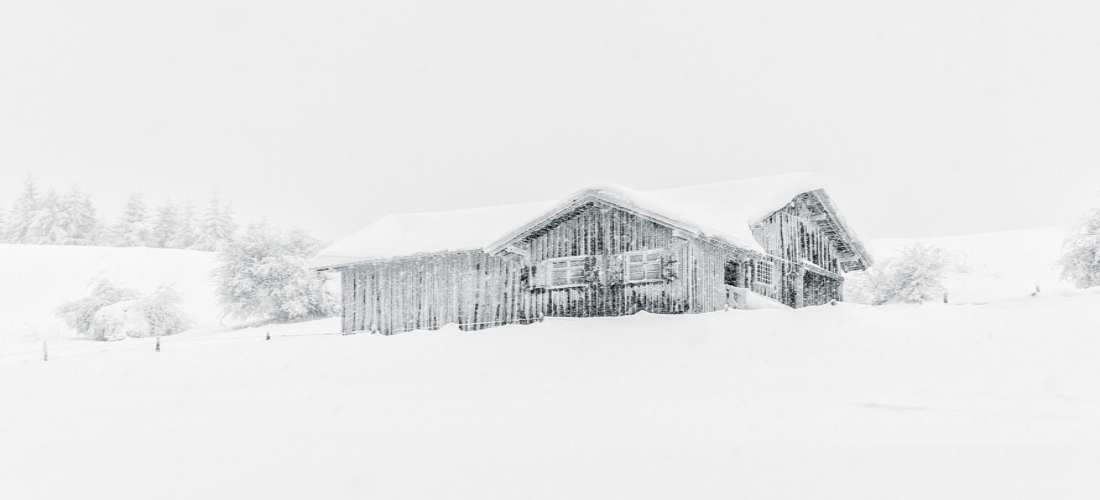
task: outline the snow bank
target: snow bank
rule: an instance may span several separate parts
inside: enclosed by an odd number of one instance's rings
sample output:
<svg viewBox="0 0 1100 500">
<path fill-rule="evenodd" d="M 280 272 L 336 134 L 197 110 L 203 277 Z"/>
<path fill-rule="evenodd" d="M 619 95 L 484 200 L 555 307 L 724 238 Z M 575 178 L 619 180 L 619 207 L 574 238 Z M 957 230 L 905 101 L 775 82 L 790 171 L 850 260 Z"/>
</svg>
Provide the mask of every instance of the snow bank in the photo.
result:
<svg viewBox="0 0 1100 500">
<path fill-rule="evenodd" d="M 135 289 L 143 294 L 149 293 L 162 284 L 172 284 L 181 299 L 181 307 L 199 326 L 217 324 L 219 312 L 211 272 L 216 265 L 214 253 L 183 250 L 72 246 L 0 245 L 0 343 L 71 335 L 70 331 L 55 314 L 61 304 L 84 296 L 97 280 L 106 279 L 119 286 Z"/>
<path fill-rule="evenodd" d="M 791 309 L 791 307 L 766 296 L 757 293 L 747 289 L 746 294 L 746 302 L 745 307 L 750 310 L 767 309 Z"/>
<path fill-rule="evenodd" d="M 51 361 L 43 363 L 38 352 L 0 357 L 0 498 L 419 499 L 458 498 L 590 499 L 921 499 L 1028 498 L 1093 499 L 1100 495 L 1100 400 L 1099 291 L 1021 299 L 981 306 L 828 307 L 668 316 L 645 314 L 622 318 L 551 319 L 539 324 L 461 333 L 451 329 L 394 336 L 318 335 L 339 330 L 338 320 L 211 334 L 186 333 L 162 339 L 162 352 L 155 352 L 152 339 L 110 344 L 83 342 L 51 343 Z"/>
</svg>

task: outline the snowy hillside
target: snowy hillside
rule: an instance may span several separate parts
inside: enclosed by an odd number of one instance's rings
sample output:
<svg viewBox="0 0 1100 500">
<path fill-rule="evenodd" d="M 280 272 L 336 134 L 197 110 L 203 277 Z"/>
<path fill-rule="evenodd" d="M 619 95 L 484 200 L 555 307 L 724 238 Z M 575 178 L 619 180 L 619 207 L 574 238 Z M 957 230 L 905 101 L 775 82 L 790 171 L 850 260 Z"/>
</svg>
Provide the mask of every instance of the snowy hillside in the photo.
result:
<svg viewBox="0 0 1100 500">
<path fill-rule="evenodd" d="M 944 249 L 950 260 L 946 282 L 953 303 L 971 303 L 1030 296 L 1037 285 L 1045 292 L 1062 291 L 1070 288 L 1060 280 L 1057 265 L 1066 231 L 1060 228 L 1053 227 L 958 236 L 911 239 L 879 239 L 871 241 L 871 252 L 880 262 L 899 254 L 902 249 L 915 243 L 923 243 Z"/>
<path fill-rule="evenodd" d="M 218 312 L 214 286 L 209 275 L 216 262 L 213 253 L 184 250 L 74 246 L 0 245 L 0 329 L 0 343 L 46 337 L 52 338 L 68 336 L 72 333 L 54 313 L 60 304 L 84 296 L 92 283 L 99 279 L 108 279 L 119 285 L 147 292 L 162 284 L 172 284 L 182 297 L 182 306 L 200 326 L 217 323 Z"/>
<path fill-rule="evenodd" d="M 166 338 L 159 353 L 148 338 L 121 343 L 61 342 L 46 364 L 34 352 L 0 357 L 0 498 L 329 499 L 513 499 L 976 499 L 1093 499 L 1100 495 L 1100 335 L 1100 291 L 1011 300 L 987 305 L 869 306 L 845 305 L 799 310 L 732 311 L 698 315 L 565 320 L 463 333 L 453 329 L 388 337 L 321 335 L 337 329 L 334 321 L 210 334 L 188 333 Z"/>
</svg>

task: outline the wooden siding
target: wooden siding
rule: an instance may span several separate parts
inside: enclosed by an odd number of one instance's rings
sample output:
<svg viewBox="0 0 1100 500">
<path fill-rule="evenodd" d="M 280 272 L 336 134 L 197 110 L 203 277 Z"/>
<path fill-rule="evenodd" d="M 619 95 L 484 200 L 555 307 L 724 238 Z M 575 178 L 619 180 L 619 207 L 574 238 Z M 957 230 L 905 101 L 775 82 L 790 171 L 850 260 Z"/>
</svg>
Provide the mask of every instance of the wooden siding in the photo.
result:
<svg viewBox="0 0 1100 500">
<path fill-rule="evenodd" d="M 592 202 L 523 241 L 522 246 L 527 249 L 532 269 L 538 272 L 538 264 L 548 259 L 576 256 L 592 256 L 596 269 L 596 279 L 584 286 L 565 288 L 540 288 L 532 290 L 533 306 L 540 316 L 611 316 L 629 314 L 642 310 L 657 313 L 681 313 L 690 310 L 690 282 L 685 278 L 689 273 L 688 241 L 675 236 L 671 228 L 615 208 Z M 621 274 L 623 253 L 646 250 L 663 250 L 675 269 L 673 279 L 660 282 L 631 284 L 623 282 Z"/>
<path fill-rule="evenodd" d="M 783 302 L 794 307 L 825 304 L 837 300 L 842 300 L 842 279 L 839 255 L 835 240 L 822 230 L 814 218 L 820 217 L 810 205 L 810 198 L 801 196 L 763 220 L 753 231 L 758 240 L 769 254 L 782 259 L 783 284 L 780 292 Z"/>
<path fill-rule="evenodd" d="M 447 324 L 457 324 L 464 329 L 476 329 L 505 324 L 530 322 L 538 318 L 529 315 L 529 296 L 526 292 L 523 263 L 516 258 L 490 256 L 479 250 L 441 254 L 362 265 L 343 270 L 343 332 L 367 331 L 390 334 L 420 329 L 432 330 Z"/>
<path fill-rule="evenodd" d="M 795 263 L 806 261 L 827 271 L 839 274 L 839 263 L 836 248 L 831 238 L 824 234 L 816 223 L 804 216 L 805 212 L 801 203 L 793 203 L 769 216 L 754 230 L 754 234 L 768 253 Z"/>
</svg>

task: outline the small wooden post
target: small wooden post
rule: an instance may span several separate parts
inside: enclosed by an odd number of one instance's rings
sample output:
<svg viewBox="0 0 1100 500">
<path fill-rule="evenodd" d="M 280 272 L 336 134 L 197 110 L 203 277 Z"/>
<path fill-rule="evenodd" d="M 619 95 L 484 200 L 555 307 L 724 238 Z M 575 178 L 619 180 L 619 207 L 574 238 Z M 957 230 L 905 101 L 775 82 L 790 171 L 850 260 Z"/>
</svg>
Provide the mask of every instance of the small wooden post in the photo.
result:
<svg viewBox="0 0 1100 500">
<path fill-rule="evenodd" d="M 48 361 L 48 342 L 47 340 L 43 340 L 43 360 L 44 362 Z"/>
<path fill-rule="evenodd" d="M 266 340 L 269 341 L 271 340 L 271 336 L 269 330 L 266 334 Z"/>
<path fill-rule="evenodd" d="M 155 352 L 159 352 L 161 351 L 160 340 L 159 335 L 157 338 L 156 336 Z"/>
</svg>

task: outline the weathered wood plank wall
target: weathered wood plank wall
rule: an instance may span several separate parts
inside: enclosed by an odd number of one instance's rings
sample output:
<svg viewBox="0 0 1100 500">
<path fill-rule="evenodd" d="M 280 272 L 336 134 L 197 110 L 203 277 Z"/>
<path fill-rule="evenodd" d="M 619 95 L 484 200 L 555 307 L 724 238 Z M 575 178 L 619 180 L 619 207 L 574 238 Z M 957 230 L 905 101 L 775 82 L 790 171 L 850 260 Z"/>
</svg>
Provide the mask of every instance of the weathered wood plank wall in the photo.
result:
<svg viewBox="0 0 1100 500">
<path fill-rule="evenodd" d="M 784 303 L 797 307 L 822 304 L 841 299 L 842 278 L 840 274 L 839 253 L 834 243 L 812 219 L 816 215 L 807 197 L 798 197 L 789 204 L 763 220 L 754 230 L 754 234 L 768 253 L 784 260 L 781 265 L 783 278 L 781 295 Z M 820 271 L 811 268 L 816 266 Z"/>
<path fill-rule="evenodd" d="M 446 324 L 454 323 L 465 329 L 478 329 L 496 325 L 528 322 L 536 319 L 529 315 L 529 296 L 524 291 L 524 264 L 516 257 L 494 257 L 478 251 L 439 254 L 363 265 L 345 269 L 343 273 L 344 299 L 343 327 L 345 332 L 366 331 L 390 334 L 420 329 L 436 329 Z"/>
<path fill-rule="evenodd" d="M 548 316 L 609 316 L 629 314 L 642 310 L 657 313 L 680 313 L 690 310 L 691 283 L 683 277 L 689 273 L 689 246 L 685 240 L 675 237 L 671 228 L 618 209 L 597 204 L 589 204 L 581 208 L 571 216 L 530 237 L 524 244 L 528 248 L 531 264 L 535 265 L 548 259 L 564 257 L 593 256 L 599 269 L 598 279 L 587 286 L 564 288 L 534 289 L 532 294 L 537 314 Z M 675 259 L 676 278 L 666 282 L 638 284 L 623 283 L 615 273 L 623 264 L 619 256 L 624 253 L 645 250 L 666 250 L 670 258 Z"/>
<path fill-rule="evenodd" d="M 768 253 L 796 263 L 804 260 L 833 273 L 839 273 L 839 263 L 836 249 L 831 240 L 820 229 L 817 224 L 795 213 L 801 209 L 790 205 L 788 208 L 775 213 L 766 219 L 753 231 Z"/>
</svg>

